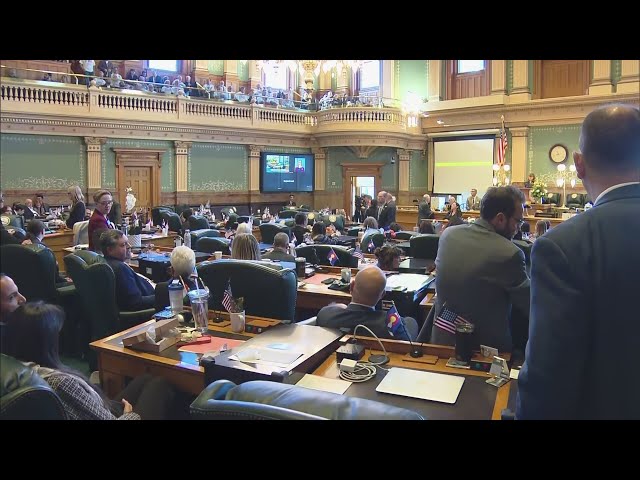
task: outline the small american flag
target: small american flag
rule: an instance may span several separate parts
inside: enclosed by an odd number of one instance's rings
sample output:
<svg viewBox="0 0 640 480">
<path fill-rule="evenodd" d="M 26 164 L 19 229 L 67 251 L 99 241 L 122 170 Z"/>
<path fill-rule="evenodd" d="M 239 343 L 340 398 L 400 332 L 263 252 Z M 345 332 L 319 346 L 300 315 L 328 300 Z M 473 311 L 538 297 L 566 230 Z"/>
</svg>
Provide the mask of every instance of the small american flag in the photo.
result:
<svg viewBox="0 0 640 480">
<path fill-rule="evenodd" d="M 434 325 L 440 328 L 453 334 L 455 334 L 455 329 L 457 325 L 464 324 L 469 324 L 470 322 L 445 306 L 444 306 L 434 321 Z"/>
<path fill-rule="evenodd" d="M 330 248 L 330 250 L 327 256 L 327 258 L 332 266 L 335 266 L 338 262 L 338 257 L 333 248 Z"/>
<path fill-rule="evenodd" d="M 362 251 L 361 251 L 359 247 L 357 247 L 353 253 L 352 255 L 355 257 L 360 259 L 360 260 L 364 259 L 364 255 Z"/>
<path fill-rule="evenodd" d="M 230 281 L 229 281 L 225 290 L 223 294 L 222 304 L 229 313 L 233 313 L 237 310 L 235 301 L 232 294 L 231 288 Z"/>
<path fill-rule="evenodd" d="M 506 153 L 508 142 L 506 133 L 504 125 L 504 116 L 501 117 L 502 122 L 499 145 L 498 148 L 498 165 L 504 165 L 506 158 Z"/>
</svg>

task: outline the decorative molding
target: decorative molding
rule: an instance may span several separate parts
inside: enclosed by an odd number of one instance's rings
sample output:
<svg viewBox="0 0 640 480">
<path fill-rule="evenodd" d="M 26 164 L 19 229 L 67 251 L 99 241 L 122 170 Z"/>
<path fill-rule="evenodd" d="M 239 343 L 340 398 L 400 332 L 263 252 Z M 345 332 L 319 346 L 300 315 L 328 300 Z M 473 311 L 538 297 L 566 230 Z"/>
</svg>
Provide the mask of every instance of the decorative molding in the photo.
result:
<svg viewBox="0 0 640 480">
<path fill-rule="evenodd" d="M 264 147 L 260 145 L 247 145 L 248 152 L 250 157 L 259 157 L 261 152 L 262 150 L 263 152 Z"/>
<path fill-rule="evenodd" d="M 509 133 L 511 133 L 512 137 L 527 137 L 529 133 L 529 127 L 512 127 L 508 129 Z"/>
<path fill-rule="evenodd" d="M 178 141 L 174 141 L 174 145 L 176 150 L 176 154 L 187 154 L 192 145 L 192 142 Z"/>
<path fill-rule="evenodd" d="M 376 146 L 350 146 L 346 148 L 351 150 L 358 158 L 365 159 L 369 158 L 374 151 L 379 147 Z"/>
</svg>

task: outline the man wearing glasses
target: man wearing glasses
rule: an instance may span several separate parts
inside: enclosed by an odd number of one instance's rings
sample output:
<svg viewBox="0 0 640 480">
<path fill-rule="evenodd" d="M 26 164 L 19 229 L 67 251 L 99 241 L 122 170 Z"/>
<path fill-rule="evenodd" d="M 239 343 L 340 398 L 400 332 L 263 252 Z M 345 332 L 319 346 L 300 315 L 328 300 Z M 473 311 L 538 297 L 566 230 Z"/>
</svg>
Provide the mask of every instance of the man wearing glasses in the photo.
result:
<svg viewBox="0 0 640 480">
<path fill-rule="evenodd" d="M 95 208 L 89 220 L 88 229 L 89 249 L 95 251 L 99 245 L 98 246 L 98 241 L 100 234 L 105 230 L 116 228 L 114 224 L 108 220 L 108 216 L 113 204 L 113 199 L 111 193 L 106 190 L 99 190 L 94 194 L 93 198 L 95 202 Z"/>
<path fill-rule="evenodd" d="M 481 202 L 481 216 L 473 223 L 447 228 L 440 238 L 436 261 L 436 319 L 444 305 L 475 326 L 474 333 L 476 348 L 481 344 L 509 352 L 513 351 L 510 330 L 512 307 L 517 308 L 524 318 L 528 319 L 529 309 L 530 281 L 525 268 L 525 256 L 521 249 L 511 241 L 523 221 L 523 206 L 525 199 L 521 191 L 513 186 L 489 188 Z M 433 326 L 425 324 L 419 336 L 420 341 L 429 340 L 429 329 L 431 332 L 430 343 L 455 345 L 455 334 L 443 327 L 441 322 L 434 322 Z"/>
</svg>

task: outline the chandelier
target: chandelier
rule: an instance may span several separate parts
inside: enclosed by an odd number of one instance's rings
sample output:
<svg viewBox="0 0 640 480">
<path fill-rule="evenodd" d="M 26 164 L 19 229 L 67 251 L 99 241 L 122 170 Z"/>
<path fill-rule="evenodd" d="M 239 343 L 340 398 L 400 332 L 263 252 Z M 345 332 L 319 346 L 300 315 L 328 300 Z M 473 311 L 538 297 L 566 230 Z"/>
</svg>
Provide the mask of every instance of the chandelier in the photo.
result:
<svg viewBox="0 0 640 480">
<path fill-rule="evenodd" d="M 300 71 L 303 75 L 306 90 L 313 90 L 314 77 L 319 75 L 321 70 L 326 73 L 335 68 L 338 74 L 342 74 L 345 69 L 350 68 L 354 70 L 360 69 L 365 62 L 361 60 L 257 60 L 255 65 L 261 70 L 268 68 L 278 67 L 282 65 L 288 68 L 292 71 Z"/>
</svg>

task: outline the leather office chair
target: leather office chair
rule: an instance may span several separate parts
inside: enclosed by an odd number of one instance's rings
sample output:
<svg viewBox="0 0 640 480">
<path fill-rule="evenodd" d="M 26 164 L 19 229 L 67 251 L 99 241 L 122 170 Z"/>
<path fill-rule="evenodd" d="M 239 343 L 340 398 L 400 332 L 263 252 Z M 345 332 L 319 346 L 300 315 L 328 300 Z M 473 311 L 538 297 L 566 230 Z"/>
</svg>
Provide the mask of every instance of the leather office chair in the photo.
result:
<svg viewBox="0 0 640 480">
<path fill-rule="evenodd" d="M 18 227 L 24 230 L 24 217 L 19 215 L 2 215 L 2 222 L 7 229 L 9 226 L 14 227 Z"/>
<path fill-rule="evenodd" d="M 314 245 L 307 245 L 296 247 L 296 257 L 304 257 L 309 263 L 323 265 L 332 265 L 328 258 L 331 248 L 335 252 L 338 258 L 338 262 L 334 266 L 345 267 L 349 267 L 358 268 L 358 258 L 352 255 L 351 250 L 337 245 L 312 244 Z"/>
<path fill-rule="evenodd" d="M 236 208 L 234 207 L 224 207 L 220 209 L 220 213 L 227 217 L 232 214 L 235 214 L 236 212 Z"/>
<path fill-rule="evenodd" d="M 410 238 L 410 253 L 412 257 L 426 259 L 435 259 L 437 255 L 439 240 L 439 236 L 435 234 L 424 234 L 422 235 L 418 235 Z"/>
<path fill-rule="evenodd" d="M 297 294 L 297 278 L 295 272 L 289 269 L 278 269 L 252 261 L 229 259 L 203 262 L 196 266 L 198 274 L 210 290 L 209 309 L 224 310 L 221 301 L 229 279 L 234 297 L 245 297 L 245 313 L 249 315 L 292 321 L 295 317 L 295 309 Z"/>
<path fill-rule="evenodd" d="M 542 204 L 550 204 L 558 206 L 561 205 L 561 194 L 559 193 L 549 193 L 544 197 L 542 197 Z"/>
<path fill-rule="evenodd" d="M 191 243 L 191 248 L 195 251 L 197 251 L 197 244 L 200 239 L 205 238 L 217 238 L 221 236 L 219 231 L 214 229 L 207 228 L 198 230 L 190 231 Z"/>
<path fill-rule="evenodd" d="M 395 236 L 396 240 L 409 240 L 413 237 L 417 235 L 417 233 L 412 231 L 398 231 Z"/>
<path fill-rule="evenodd" d="M 162 219 L 165 220 L 168 226 L 168 230 L 174 232 L 181 232 L 182 226 L 179 215 L 174 212 L 166 212 L 166 211 L 161 214 Z"/>
<path fill-rule="evenodd" d="M 372 240 L 375 248 L 382 247 L 385 241 L 385 236 L 381 233 L 373 233 L 375 234 L 370 234 L 364 237 L 361 242 L 361 251 L 369 253 L 373 253 L 373 250 L 369 251 L 369 245 Z"/>
<path fill-rule="evenodd" d="M 237 219 L 238 224 L 244 223 L 248 223 L 251 225 L 253 225 L 253 217 L 248 215 L 240 215 L 242 216 L 238 216 Z"/>
<path fill-rule="evenodd" d="M 63 258 L 68 275 L 73 279 L 84 311 L 84 318 L 89 321 L 81 325 L 82 343 L 86 348 L 85 353 L 93 371 L 97 368 L 97 361 L 95 353 L 88 345 L 90 341 L 100 339 L 151 319 L 156 310 L 148 309 L 137 311 L 118 311 L 116 296 L 115 277 L 112 269 L 103 257 L 94 252 L 80 250 Z"/>
<path fill-rule="evenodd" d="M 174 212 L 173 208 L 168 206 L 160 206 L 156 207 L 153 207 L 151 210 L 152 220 L 154 225 L 158 226 L 162 224 L 162 213 L 165 212 Z"/>
<path fill-rule="evenodd" d="M 190 406 L 191 418 L 211 420 L 322 420 L 326 419 L 341 420 L 424 420 L 423 416 L 413 411 L 388 405 L 380 402 L 327 392 L 317 391 L 293 385 L 267 381 L 250 381 L 238 385 L 228 380 L 217 380 L 205 388 Z"/>
<path fill-rule="evenodd" d="M 39 376 L 32 368 L 12 357 L 2 354 L 0 358 L 0 419 L 5 420 L 64 420 L 68 418 L 61 400 L 44 379 Z"/>
<path fill-rule="evenodd" d="M 88 226 L 89 222 L 87 219 L 86 221 L 76 222 L 73 226 L 73 245 L 88 244 Z"/>
<path fill-rule="evenodd" d="M 279 218 L 282 219 L 294 218 L 298 212 L 297 208 L 296 210 L 291 210 L 287 209 L 279 212 L 278 215 Z"/>
<path fill-rule="evenodd" d="M 273 244 L 274 237 L 277 233 L 284 232 L 290 237 L 291 233 L 291 228 L 286 226 L 282 226 L 278 224 L 272 223 L 264 223 L 259 226 L 261 237 L 261 242 L 268 244 Z"/>
<path fill-rule="evenodd" d="M 359 232 L 363 230 L 359 227 L 350 227 L 344 232 L 345 234 L 346 235 L 354 237 L 358 237 Z"/>
<path fill-rule="evenodd" d="M 206 217 L 201 216 L 193 215 L 188 218 L 189 227 L 190 231 L 205 229 L 210 229 L 209 222 Z"/>
<path fill-rule="evenodd" d="M 63 298 L 73 296 L 76 290 L 74 285 L 56 287 L 56 260 L 52 251 L 45 246 L 37 244 L 29 245 L 5 245 L 0 248 L 2 260 L 2 271 L 13 279 L 22 294 L 30 301 L 42 300 L 46 302 L 60 304 Z"/>
<path fill-rule="evenodd" d="M 225 225 L 225 229 L 228 230 L 236 230 L 238 225 L 238 215 L 233 212 L 230 212 L 229 215 L 226 220 Z"/>
<path fill-rule="evenodd" d="M 573 193 L 571 194 L 567 194 L 566 205 L 569 208 L 583 208 L 585 204 L 585 194 L 577 193 Z"/>
<path fill-rule="evenodd" d="M 301 204 L 298 208 L 299 211 L 304 212 L 309 212 L 311 209 L 311 207 L 307 205 Z"/>
<path fill-rule="evenodd" d="M 336 215 L 330 214 L 332 215 L 323 215 L 321 221 L 326 225 L 324 226 L 334 225 L 336 229 L 342 232 L 344 229 L 345 223 L 345 219 L 343 215 Z"/>
<path fill-rule="evenodd" d="M 197 251 L 208 253 L 213 253 L 217 251 L 222 251 L 222 255 L 230 255 L 230 240 L 225 238 L 219 237 L 206 237 L 200 238 L 197 242 Z"/>
</svg>

